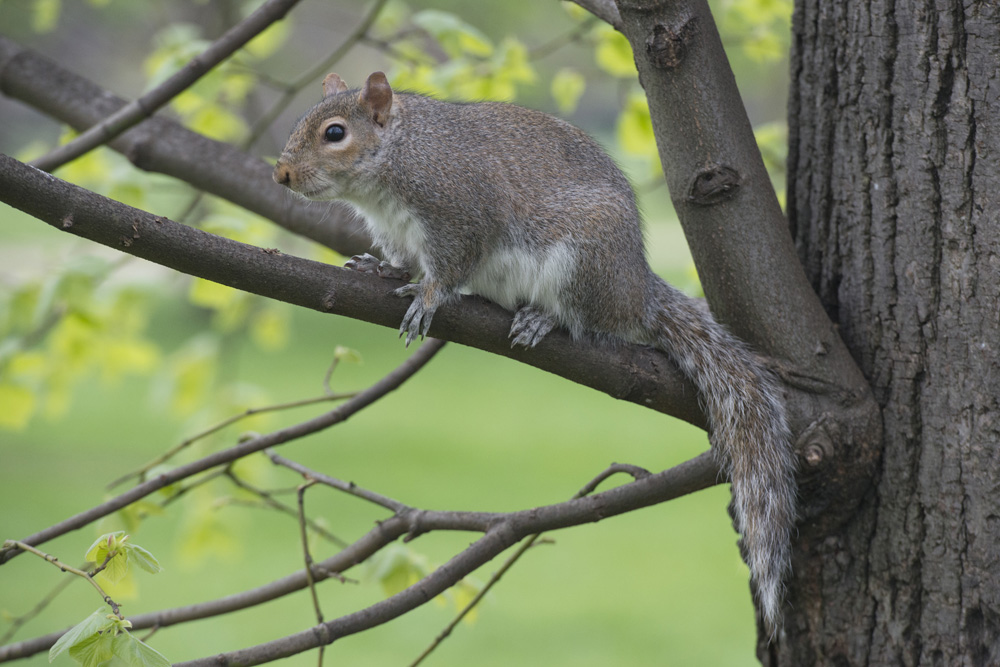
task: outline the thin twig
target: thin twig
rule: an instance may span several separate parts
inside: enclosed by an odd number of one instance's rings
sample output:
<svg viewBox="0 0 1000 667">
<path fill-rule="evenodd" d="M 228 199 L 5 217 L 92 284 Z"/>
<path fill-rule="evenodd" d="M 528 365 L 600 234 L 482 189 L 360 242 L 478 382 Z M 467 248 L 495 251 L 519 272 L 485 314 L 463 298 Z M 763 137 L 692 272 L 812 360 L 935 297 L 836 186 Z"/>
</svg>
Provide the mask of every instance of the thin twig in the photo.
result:
<svg viewBox="0 0 1000 667">
<path fill-rule="evenodd" d="M 416 667 L 434 651 L 443 641 L 449 637 L 455 628 L 480 602 L 485 596 L 500 580 L 504 575 L 541 537 L 543 533 L 535 533 L 527 538 L 493 575 L 490 579 L 420 655 L 411 663 L 410 667 Z M 573 499 L 581 498 L 593 492 L 600 483 L 616 473 L 628 473 L 636 480 L 649 476 L 650 472 L 640 467 L 626 464 L 612 464 L 574 495 Z"/>
<path fill-rule="evenodd" d="M 280 456 L 269 449 L 266 454 L 274 464 L 286 467 L 297 472 L 305 477 L 314 481 L 350 494 L 386 508 L 392 511 L 397 515 L 414 509 L 400 502 L 369 490 L 359 487 L 352 482 L 346 482 L 312 470 L 300 464 Z"/>
<path fill-rule="evenodd" d="M 61 578 L 51 591 L 38 601 L 38 603 L 30 610 L 19 616 L 12 618 L 10 622 L 10 626 L 0 639 L 0 646 L 10 641 L 20 628 L 28 622 L 37 616 L 67 588 L 74 579 L 68 578 Z"/>
<path fill-rule="evenodd" d="M 630 475 L 637 481 L 645 478 L 653 473 L 641 467 L 629 464 L 625 464 L 613 463 L 583 487 L 575 494 L 574 498 L 581 498 L 595 491 L 597 487 L 604 481 L 615 474 L 621 473 Z"/>
<path fill-rule="evenodd" d="M 248 137 L 243 146 L 244 150 L 249 150 L 263 133 L 265 129 L 271 125 L 277 117 L 291 102 L 300 90 L 323 75 L 366 35 L 388 0 L 376 0 L 362 21 L 355 29 L 329 56 L 286 86 L 282 95 L 252 126 Z"/>
<path fill-rule="evenodd" d="M 313 560 L 309 549 L 307 525 L 304 502 L 305 491 L 310 487 L 316 484 L 315 480 L 308 480 L 297 488 L 297 500 L 300 537 L 304 562 L 304 569 L 307 583 L 318 624 L 322 624 L 324 619 L 315 584 L 316 584 L 313 574 Z M 325 643 L 318 648 L 318 667 L 322 667 L 325 648 Z"/>
<path fill-rule="evenodd" d="M 576 41 L 586 34 L 597 24 L 600 19 L 596 16 L 589 16 L 568 31 L 542 44 L 536 46 L 529 49 L 528 54 L 529 58 L 533 60 L 541 59 Z"/>
<path fill-rule="evenodd" d="M 328 393 L 315 397 L 255 408 L 249 408 L 238 414 L 231 416 L 200 432 L 184 440 L 162 454 L 152 459 L 138 468 L 116 479 L 106 486 L 109 490 L 135 477 L 143 478 L 153 468 L 164 463 L 194 443 L 227 427 L 239 421 L 256 415 L 311 405 L 324 402 L 349 399 L 355 396 L 357 392 L 336 394 Z"/>
<path fill-rule="evenodd" d="M 28 545 L 38 545 L 95 521 L 155 492 L 164 487 L 196 474 L 231 462 L 265 449 L 318 432 L 345 420 L 397 388 L 427 364 L 444 345 L 444 341 L 427 338 L 420 348 L 403 363 L 383 378 L 342 405 L 324 414 L 296 425 L 248 440 L 230 448 L 217 452 L 154 477 L 107 501 L 25 538 L 21 541 Z M 0 564 L 5 563 L 20 553 L 17 549 L 4 547 L 0 552 Z"/>
<path fill-rule="evenodd" d="M 21 541 L 13 540 L 4 540 L 4 549 L 14 548 L 34 554 L 52 564 L 62 571 L 73 574 L 86 580 L 98 591 L 104 602 L 110 606 L 114 614 L 120 619 L 124 618 L 120 612 L 119 606 L 101 587 L 93 578 L 91 574 L 62 562 L 56 557 Z M 95 574 L 104 568 L 113 555 L 109 554 L 102 566 L 95 570 Z"/>
<path fill-rule="evenodd" d="M 73 140 L 59 147 L 32 164 L 39 169 L 50 172 L 93 149 L 108 142 L 151 115 L 197 81 L 214 67 L 286 14 L 300 0 L 267 0 L 262 6 L 215 41 L 203 52 L 187 63 L 182 69 L 151 91 L 121 109 L 81 134 Z"/>
<path fill-rule="evenodd" d="M 235 486 L 257 496 L 265 506 L 275 510 L 294 517 L 298 515 L 295 509 L 275 499 L 273 493 L 260 489 L 241 479 L 234 473 L 230 465 L 226 470 L 225 475 Z M 341 539 L 311 519 L 306 519 L 308 527 L 323 538 L 342 548 L 348 546 L 347 542 Z"/>
</svg>

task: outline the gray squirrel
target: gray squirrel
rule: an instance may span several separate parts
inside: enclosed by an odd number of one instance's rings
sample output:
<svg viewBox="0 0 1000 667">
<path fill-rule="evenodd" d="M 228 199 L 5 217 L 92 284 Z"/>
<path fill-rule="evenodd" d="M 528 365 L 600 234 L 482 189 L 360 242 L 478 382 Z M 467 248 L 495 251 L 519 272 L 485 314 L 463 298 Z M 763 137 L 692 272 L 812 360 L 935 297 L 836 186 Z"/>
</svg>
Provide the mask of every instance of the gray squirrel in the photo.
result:
<svg viewBox="0 0 1000 667">
<path fill-rule="evenodd" d="M 344 200 L 359 212 L 385 261 L 366 255 L 353 257 L 347 266 L 386 277 L 421 279 L 395 290 L 398 296 L 414 298 L 399 328 L 407 343 L 427 333 L 436 309 L 466 293 L 478 294 L 514 312 L 510 334 L 513 344 L 533 347 L 557 325 L 574 337 L 650 345 L 666 353 L 696 385 L 708 417 L 710 437 L 720 468 L 731 478 L 735 523 L 764 622 L 773 633 L 780 624 L 784 577 L 790 569 L 790 535 L 794 525 L 796 496 L 795 463 L 780 390 L 761 360 L 698 305 L 653 273 L 645 258 L 640 218 L 630 183 L 609 156 L 584 131 L 545 113 L 505 103 L 451 103 L 412 93 L 393 92 L 383 72 L 374 72 L 361 90 L 350 90 L 337 74 L 328 74 L 323 84 L 325 97 L 297 123 L 274 169 L 273 180 L 312 200 Z"/>
</svg>

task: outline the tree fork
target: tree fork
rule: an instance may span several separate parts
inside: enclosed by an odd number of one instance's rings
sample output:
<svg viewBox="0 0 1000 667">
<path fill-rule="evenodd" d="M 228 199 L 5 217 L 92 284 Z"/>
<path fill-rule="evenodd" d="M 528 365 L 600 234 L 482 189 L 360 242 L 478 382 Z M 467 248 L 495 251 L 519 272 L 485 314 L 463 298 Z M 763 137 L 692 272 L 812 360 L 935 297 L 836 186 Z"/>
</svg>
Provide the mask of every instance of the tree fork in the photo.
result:
<svg viewBox="0 0 1000 667">
<path fill-rule="evenodd" d="M 640 81 L 646 92 L 664 173 L 707 296 L 717 318 L 760 351 L 780 361 L 776 370 L 785 382 L 786 401 L 800 459 L 800 522 L 786 604 L 786 628 L 807 622 L 804 607 L 823 568 L 816 569 L 815 549 L 852 519 L 859 502 L 869 488 L 881 448 L 881 419 L 869 386 L 825 312 L 801 266 L 785 220 L 767 174 L 710 10 L 706 1 L 617 0 L 623 31 L 632 46 Z M 761 631 L 759 649 L 762 654 L 774 649 Z"/>
</svg>

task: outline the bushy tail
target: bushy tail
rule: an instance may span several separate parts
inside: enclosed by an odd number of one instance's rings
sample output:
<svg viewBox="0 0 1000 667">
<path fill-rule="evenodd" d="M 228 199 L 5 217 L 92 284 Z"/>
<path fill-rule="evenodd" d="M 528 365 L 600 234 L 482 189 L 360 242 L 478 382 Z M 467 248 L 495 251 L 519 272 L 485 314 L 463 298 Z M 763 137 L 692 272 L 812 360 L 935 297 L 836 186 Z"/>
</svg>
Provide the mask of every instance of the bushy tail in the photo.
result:
<svg viewBox="0 0 1000 667">
<path fill-rule="evenodd" d="M 694 302 L 661 280 L 655 277 L 654 293 L 659 307 L 650 313 L 656 333 L 654 344 L 670 356 L 699 389 L 700 398 L 708 416 L 710 437 L 717 460 L 731 481 L 736 528 L 742 536 L 741 548 L 750 571 L 753 591 L 769 631 L 773 633 L 780 626 L 784 579 L 790 568 L 790 539 L 795 520 L 796 486 L 794 474 L 796 465 L 783 405 L 776 383 L 747 346 L 717 323 Z"/>
</svg>

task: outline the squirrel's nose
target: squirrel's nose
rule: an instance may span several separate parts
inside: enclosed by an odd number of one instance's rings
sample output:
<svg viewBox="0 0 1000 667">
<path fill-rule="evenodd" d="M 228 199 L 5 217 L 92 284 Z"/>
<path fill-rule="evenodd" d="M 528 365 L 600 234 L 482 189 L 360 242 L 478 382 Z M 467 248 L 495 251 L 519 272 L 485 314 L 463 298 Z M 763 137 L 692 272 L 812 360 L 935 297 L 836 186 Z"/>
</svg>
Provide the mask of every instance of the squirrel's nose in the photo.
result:
<svg viewBox="0 0 1000 667">
<path fill-rule="evenodd" d="M 290 186 L 291 176 L 291 170 L 287 165 L 280 161 L 276 165 L 272 175 L 274 181 L 279 184 L 287 187 Z"/>
</svg>

